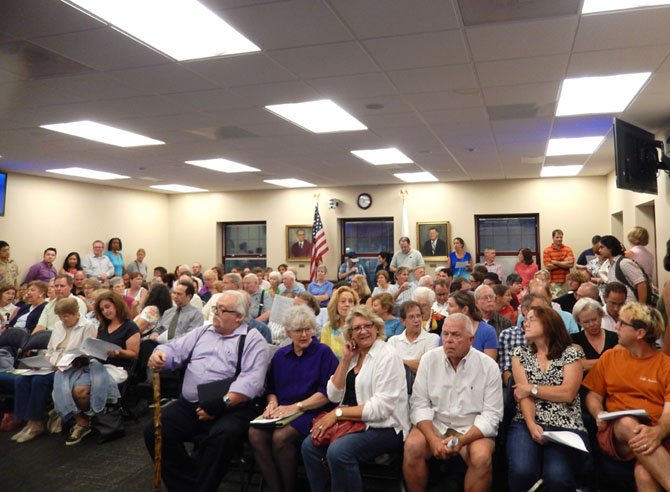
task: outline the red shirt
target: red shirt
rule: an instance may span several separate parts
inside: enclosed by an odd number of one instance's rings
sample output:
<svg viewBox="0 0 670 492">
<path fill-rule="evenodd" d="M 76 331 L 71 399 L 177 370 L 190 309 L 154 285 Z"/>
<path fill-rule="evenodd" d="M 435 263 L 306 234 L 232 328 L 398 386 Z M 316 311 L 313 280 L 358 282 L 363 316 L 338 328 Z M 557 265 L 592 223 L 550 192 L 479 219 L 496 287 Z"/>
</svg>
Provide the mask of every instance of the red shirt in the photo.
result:
<svg viewBox="0 0 670 492">
<path fill-rule="evenodd" d="M 553 261 L 564 261 L 569 257 L 574 260 L 574 255 L 572 250 L 569 246 L 563 245 L 559 248 L 556 248 L 553 243 L 543 250 L 543 261 L 545 265 L 551 265 Z M 569 272 L 570 268 L 557 267 L 556 269 L 550 270 L 552 283 L 564 283 Z"/>
</svg>

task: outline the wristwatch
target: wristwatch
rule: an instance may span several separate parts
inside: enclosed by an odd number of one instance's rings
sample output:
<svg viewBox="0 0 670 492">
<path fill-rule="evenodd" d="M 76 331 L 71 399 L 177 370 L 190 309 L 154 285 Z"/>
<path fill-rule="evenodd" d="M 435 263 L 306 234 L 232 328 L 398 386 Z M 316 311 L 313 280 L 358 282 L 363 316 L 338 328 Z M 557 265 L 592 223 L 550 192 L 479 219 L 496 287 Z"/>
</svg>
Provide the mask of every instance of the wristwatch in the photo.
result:
<svg viewBox="0 0 670 492">
<path fill-rule="evenodd" d="M 342 408 L 337 408 L 335 411 L 335 415 L 338 420 L 343 417 L 343 412 Z"/>
<path fill-rule="evenodd" d="M 532 396 L 537 397 L 538 393 L 538 386 L 537 384 L 533 384 L 531 388 L 530 392 Z"/>
<path fill-rule="evenodd" d="M 233 406 L 233 402 L 231 398 L 227 395 L 226 394 L 223 398 L 223 402 L 225 406 L 226 409 L 228 409 L 232 407 Z"/>
<path fill-rule="evenodd" d="M 447 447 L 452 448 L 453 448 L 457 446 L 459 442 L 459 438 L 458 437 L 454 437 L 448 442 Z"/>
<path fill-rule="evenodd" d="M 302 401 L 296 403 L 296 407 L 297 407 L 299 411 L 303 411 L 303 408 L 304 406 Z"/>
</svg>

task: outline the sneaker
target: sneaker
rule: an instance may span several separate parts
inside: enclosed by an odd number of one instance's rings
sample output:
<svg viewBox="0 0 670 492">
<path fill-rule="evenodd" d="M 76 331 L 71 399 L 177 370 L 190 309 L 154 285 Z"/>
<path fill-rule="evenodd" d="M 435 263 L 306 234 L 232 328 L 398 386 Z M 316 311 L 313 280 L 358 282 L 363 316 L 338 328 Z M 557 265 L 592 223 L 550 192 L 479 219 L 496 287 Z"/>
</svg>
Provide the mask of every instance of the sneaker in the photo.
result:
<svg viewBox="0 0 670 492">
<path fill-rule="evenodd" d="M 67 445 L 73 445 L 77 444 L 85 437 L 90 434 L 92 430 L 90 424 L 86 426 L 82 426 L 76 423 L 72 428 L 68 437 L 65 443 Z"/>
</svg>

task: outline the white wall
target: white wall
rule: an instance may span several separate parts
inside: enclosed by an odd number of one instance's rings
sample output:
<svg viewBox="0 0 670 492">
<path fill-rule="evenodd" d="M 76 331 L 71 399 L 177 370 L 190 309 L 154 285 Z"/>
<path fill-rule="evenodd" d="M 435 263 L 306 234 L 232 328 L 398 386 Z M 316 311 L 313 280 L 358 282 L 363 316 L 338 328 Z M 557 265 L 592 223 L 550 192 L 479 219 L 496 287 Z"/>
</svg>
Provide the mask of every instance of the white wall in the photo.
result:
<svg viewBox="0 0 670 492">
<path fill-rule="evenodd" d="M 607 179 L 602 177 L 525 180 L 487 181 L 389 186 L 194 194 L 170 196 L 169 219 L 169 254 L 171 265 L 183 262 L 196 261 L 211 265 L 221 260 L 221 236 L 216 223 L 236 221 L 266 221 L 268 238 L 268 265 L 275 267 L 286 260 L 285 229 L 286 224 L 312 224 L 316 193 L 320 195 L 320 211 L 326 232 L 330 250 L 325 259 L 331 273 L 339 265 L 340 247 L 338 219 L 365 217 L 394 217 L 396 241 L 400 235 L 402 208 L 400 189 L 408 189 L 410 236 L 415 243 L 415 222 L 446 221 L 451 222 L 451 234 L 463 237 L 468 247 L 475 248 L 474 214 L 540 213 L 540 246 L 547 246 L 551 241 L 551 231 L 555 228 L 563 228 L 566 242 L 578 253 L 589 246 L 592 235 L 610 230 L 607 204 Z M 372 194 L 373 204 L 366 212 L 356 206 L 356 197 L 361 191 Z M 302 280 L 308 278 L 308 263 L 294 263 Z M 328 208 L 329 198 L 339 198 L 340 206 L 333 210 Z"/>
<path fill-rule="evenodd" d="M 12 258 L 18 263 L 21 280 L 31 264 L 41 260 L 44 248 L 52 246 L 58 249 L 58 255 L 55 264 L 58 269 L 69 251 L 77 251 L 81 254 L 90 253 L 92 240 L 101 239 L 106 243 L 111 237 L 117 236 L 122 239 L 124 257 L 128 262 L 134 259 L 137 248 L 142 247 L 147 251 L 146 261 L 150 267 L 161 264 L 167 267 L 169 263 L 167 242 L 168 232 L 168 196 L 159 193 L 136 191 L 77 182 L 10 173 L 8 177 L 8 184 L 5 216 L 0 218 L 0 238 L 10 243 Z"/>
</svg>

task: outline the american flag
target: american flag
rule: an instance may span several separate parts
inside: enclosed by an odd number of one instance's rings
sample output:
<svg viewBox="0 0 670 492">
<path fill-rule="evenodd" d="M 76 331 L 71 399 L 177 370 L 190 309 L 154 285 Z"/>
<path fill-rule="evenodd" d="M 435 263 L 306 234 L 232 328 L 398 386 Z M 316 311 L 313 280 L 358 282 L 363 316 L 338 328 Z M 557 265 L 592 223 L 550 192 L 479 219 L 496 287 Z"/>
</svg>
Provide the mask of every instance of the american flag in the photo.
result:
<svg viewBox="0 0 670 492">
<path fill-rule="evenodd" d="M 324 255 L 328 252 L 328 248 L 325 233 L 319 212 L 317 203 L 315 210 L 312 231 L 312 239 L 313 245 L 310 266 L 310 281 L 315 280 L 317 267 L 321 264 Z"/>
</svg>

